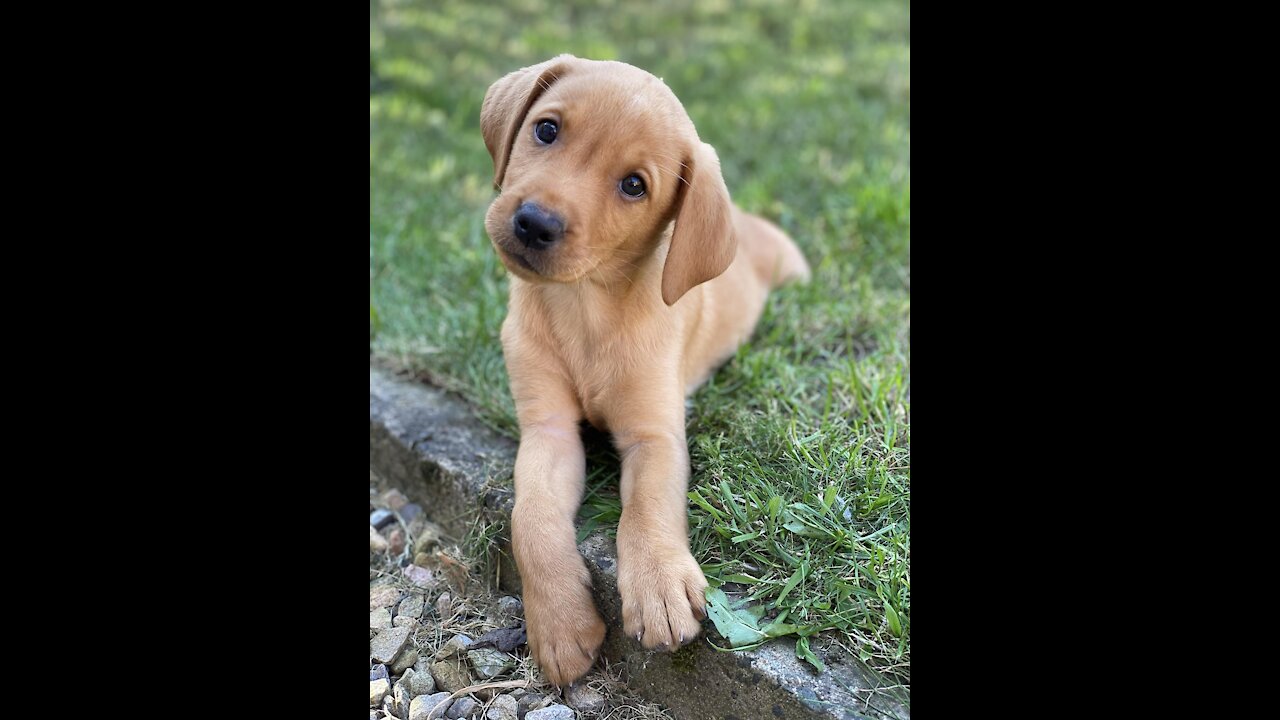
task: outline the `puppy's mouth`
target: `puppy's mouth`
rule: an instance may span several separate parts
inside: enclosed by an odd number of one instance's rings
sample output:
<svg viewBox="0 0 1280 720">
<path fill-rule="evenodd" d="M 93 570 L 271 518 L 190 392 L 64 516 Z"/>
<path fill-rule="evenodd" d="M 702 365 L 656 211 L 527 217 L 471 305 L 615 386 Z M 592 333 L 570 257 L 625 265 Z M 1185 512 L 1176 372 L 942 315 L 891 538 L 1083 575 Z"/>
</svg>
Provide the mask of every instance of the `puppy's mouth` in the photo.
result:
<svg viewBox="0 0 1280 720">
<path fill-rule="evenodd" d="M 503 252 L 506 254 L 520 266 L 525 269 L 536 273 L 537 271 L 523 256 L 509 252 L 505 250 Z"/>
<path fill-rule="evenodd" d="M 535 277 L 542 277 L 541 271 L 532 264 L 522 253 L 517 250 L 509 248 L 505 243 L 495 243 L 502 259 L 506 261 L 508 268 L 520 274 L 520 269 Z"/>
</svg>

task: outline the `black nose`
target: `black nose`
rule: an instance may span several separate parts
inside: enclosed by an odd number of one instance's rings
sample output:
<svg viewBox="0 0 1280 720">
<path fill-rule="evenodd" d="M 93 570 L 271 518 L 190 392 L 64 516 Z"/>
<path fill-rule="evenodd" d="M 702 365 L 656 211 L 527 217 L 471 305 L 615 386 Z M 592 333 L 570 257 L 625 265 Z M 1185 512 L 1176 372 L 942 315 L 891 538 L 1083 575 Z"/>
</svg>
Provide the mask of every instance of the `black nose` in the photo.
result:
<svg viewBox="0 0 1280 720">
<path fill-rule="evenodd" d="M 564 233 L 564 223 L 559 217 L 530 202 L 525 202 L 519 207 L 512 220 L 514 233 L 526 247 L 535 250 L 546 249 L 562 238 Z"/>
</svg>

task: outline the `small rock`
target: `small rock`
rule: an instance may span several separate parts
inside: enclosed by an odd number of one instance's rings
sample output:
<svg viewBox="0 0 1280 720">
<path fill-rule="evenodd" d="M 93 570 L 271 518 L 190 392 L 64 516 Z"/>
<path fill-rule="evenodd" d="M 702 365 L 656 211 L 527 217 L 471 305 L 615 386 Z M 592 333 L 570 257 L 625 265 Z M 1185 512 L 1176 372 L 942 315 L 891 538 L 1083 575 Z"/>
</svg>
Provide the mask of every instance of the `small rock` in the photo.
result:
<svg viewBox="0 0 1280 720">
<path fill-rule="evenodd" d="M 435 720 L 443 717 L 449 706 L 448 702 L 439 712 L 429 713 L 438 703 L 448 699 L 450 694 L 446 692 L 441 692 L 430 695 L 424 695 L 413 698 L 410 705 L 409 720 Z"/>
<path fill-rule="evenodd" d="M 494 647 L 503 652 L 509 653 L 514 651 L 516 647 L 527 643 L 527 633 L 522 624 L 512 627 L 494 629 L 476 638 L 474 648 L 478 649 L 482 647 Z"/>
<path fill-rule="evenodd" d="M 516 698 L 508 694 L 497 696 L 485 714 L 486 720 L 518 720 L 518 703 Z"/>
<path fill-rule="evenodd" d="M 523 605 L 521 599 L 511 596 L 504 596 L 498 600 L 498 607 L 501 612 L 510 616 L 521 616 L 523 611 Z"/>
<path fill-rule="evenodd" d="M 396 616 L 393 622 L 395 627 L 407 627 L 411 629 L 417 629 L 420 625 L 420 621 L 416 618 L 405 616 Z"/>
<path fill-rule="evenodd" d="M 425 525 L 429 522 L 426 518 L 425 514 L 418 514 L 406 527 L 407 536 L 410 538 L 415 538 L 420 535 Z"/>
<path fill-rule="evenodd" d="M 444 660 L 432 663 L 430 671 L 439 688 L 449 692 L 453 692 L 469 686 L 471 682 L 464 663 L 459 660 Z"/>
<path fill-rule="evenodd" d="M 371 682 L 378 679 L 384 679 L 388 678 L 388 673 L 385 664 L 377 664 L 370 668 L 370 680 Z"/>
<path fill-rule="evenodd" d="M 415 565 L 409 565 L 403 569 L 404 575 L 412 582 L 420 587 L 427 588 L 433 588 L 437 583 L 434 574 L 429 569 Z"/>
<path fill-rule="evenodd" d="M 510 696 L 517 700 L 525 694 L 526 694 L 526 690 L 522 688 L 513 688 L 509 693 Z"/>
<path fill-rule="evenodd" d="M 476 701 L 469 697 L 465 696 L 454 701 L 447 712 L 445 717 L 454 720 L 461 720 L 465 718 L 470 718 L 477 706 Z"/>
<path fill-rule="evenodd" d="M 436 683 L 428 668 L 420 670 L 416 669 L 423 666 L 421 663 L 415 666 L 415 671 L 408 683 L 408 688 L 410 692 L 411 696 L 426 695 L 436 692 Z"/>
<path fill-rule="evenodd" d="M 436 605 L 437 615 L 440 620 L 446 620 L 452 617 L 452 595 L 448 592 L 444 592 L 437 600 Z"/>
<path fill-rule="evenodd" d="M 370 720 L 381 720 L 385 717 L 381 711 L 370 709 Z"/>
<path fill-rule="evenodd" d="M 524 720 L 527 713 L 544 707 L 551 702 L 550 698 L 545 697 L 541 694 L 534 692 L 529 692 L 518 698 L 518 716 L 519 720 Z"/>
<path fill-rule="evenodd" d="M 411 503 L 398 508 L 401 520 L 407 525 L 412 524 L 416 518 L 420 516 L 422 512 L 421 506 Z"/>
<path fill-rule="evenodd" d="M 370 525 L 370 552 L 382 552 L 388 548 L 388 541 L 382 537 L 372 525 Z"/>
<path fill-rule="evenodd" d="M 416 649 L 410 648 L 402 652 L 389 669 L 392 675 L 399 675 L 414 664 L 418 660 L 419 654 Z"/>
<path fill-rule="evenodd" d="M 393 696 L 389 695 L 383 699 L 381 707 L 385 717 L 396 717 L 393 711 L 394 705 Z"/>
<path fill-rule="evenodd" d="M 531 711 L 525 715 L 524 720 L 574 720 L 575 716 L 574 711 L 569 707 L 562 705 L 551 705 L 542 709 Z"/>
<path fill-rule="evenodd" d="M 405 549 L 405 537 L 403 531 L 397 528 L 391 531 L 389 538 L 389 550 L 392 555 L 398 555 Z"/>
<path fill-rule="evenodd" d="M 370 525 L 379 530 L 396 521 L 395 516 L 391 511 L 384 509 L 376 509 L 370 516 Z"/>
<path fill-rule="evenodd" d="M 483 648 L 483 649 L 467 651 L 467 656 L 478 677 L 484 680 L 489 680 L 515 667 L 515 659 L 508 654 L 492 648 Z"/>
<path fill-rule="evenodd" d="M 370 591 L 370 612 L 378 608 L 394 606 L 400 599 L 402 595 L 401 591 L 396 588 L 383 585 L 371 588 Z"/>
<path fill-rule="evenodd" d="M 428 521 L 426 522 L 423 530 L 417 536 L 417 540 L 414 546 L 416 551 L 421 552 L 425 552 L 438 545 L 442 534 L 440 526 Z"/>
<path fill-rule="evenodd" d="M 416 618 L 421 617 L 425 603 L 425 599 L 423 595 L 414 593 L 401 602 L 397 611 L 397 616 L 406 616 Z"/>
<path fill-rule="evenodd" d="M 412 697 L 408 688 L 402 681 L 394 687 L 390 698 L 393 701 L 390 709 L 390 713 L 401 720 L 407 720 L 411 703 Z"/>
<path fill-rule="evenodd" d="M 402 492 L 394 488 L 382 494 L 380 499 L 382 503 L 395 512 L 408 503 L 408 499 Z"/>
<path fill-rule="evenodd" d="M 473 640 L 468 636 L 461 634 L 457 634 L 448 641 L 435 653 L 434 658 L 437 660 L 442 660 L 465 651 L 473 644 Z"/>
<path fill-rule="evenodd" d="M 376 661 L 382 663 L 389 663 L 393 661 L 404 647 L 411 632 L 409 628 L 399 627 L 393 627 L 379 632 L 370 642 L 370 655 Z"/>
<path fill-rule="evenodd" d="M 584 684 L 572 685 L 566 689 L 564 698 L 567 705 L 575 709 L 585 712 L 594 713 L 603 709 L 606 701 L 602 694 Z"/>
<path fill-rule="evenodd" d="M 369 627 L 372 629 L 383 629 L 391 627 L 392 619 L 388 608 L 379 608 L 370 612 L 369 617 Z"/>
<path fill-rule="evenodd" d="M 375 708 L 380 706 L 384 698 L 390 692 L 391 688 L 390 682 L 386 678 L 370 681 L 370 701 L 369 706 Z"/>
</svg>

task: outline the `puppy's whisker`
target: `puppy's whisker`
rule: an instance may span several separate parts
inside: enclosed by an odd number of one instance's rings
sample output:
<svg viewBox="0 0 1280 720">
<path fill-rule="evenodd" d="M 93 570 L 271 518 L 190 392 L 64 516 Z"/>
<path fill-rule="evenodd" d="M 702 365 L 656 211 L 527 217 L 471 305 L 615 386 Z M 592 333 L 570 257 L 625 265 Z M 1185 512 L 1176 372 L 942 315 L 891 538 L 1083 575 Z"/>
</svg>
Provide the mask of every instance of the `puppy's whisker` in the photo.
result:
<svg viewBox="0 0 1280 720">
<path fill-rule="evenodd" d="M 677 157 L 667 155 L 657 152 L 649 151 L 651 155 L 660 159 L 671 161 L 679 165 L 684 169 L 689 169 L 687 165 Z"/>
<path fill-rule="evenodd" d="M 674 177 L 680 181 L 691 187 L 691 183 L 687 180 L 680 174 L 675 172 L 669 168 L 665 168 L 661 166 L 656 166 L 659 170 L 667 173 Z"/>
</svg>

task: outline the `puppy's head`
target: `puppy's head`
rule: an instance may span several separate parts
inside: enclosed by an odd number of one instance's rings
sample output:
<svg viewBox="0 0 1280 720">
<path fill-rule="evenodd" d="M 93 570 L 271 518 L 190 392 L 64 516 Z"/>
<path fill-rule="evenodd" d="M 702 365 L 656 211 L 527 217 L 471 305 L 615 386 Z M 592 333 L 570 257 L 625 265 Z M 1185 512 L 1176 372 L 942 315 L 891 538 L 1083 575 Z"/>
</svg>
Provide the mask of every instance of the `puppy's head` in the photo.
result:
<svg viewBox="0 0 1280 720">
<path fill-rule="evenodd" d="M 636 267 L 638 259 L 655 250 L 668 223 L 676 221 L 661 281 L 663 300 L 670 306 L 695 285 L 716 277 L 726 269 L 737 251 L 730 218 L 730 201 L 713 148 L 701 142 L 683 107 L 662 80 L 624 63 L 585 60 L 565 55 L 509 74 L 490 86 L 481 109 L 481 128 L 494 164 L 494 185 L 501 191 L 486 213 L 486 229 L 506 268 L 528 281 L 570 283 L 613 276 Z"/>
</svg>

